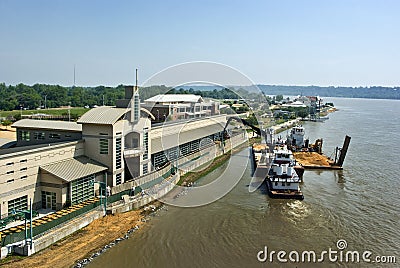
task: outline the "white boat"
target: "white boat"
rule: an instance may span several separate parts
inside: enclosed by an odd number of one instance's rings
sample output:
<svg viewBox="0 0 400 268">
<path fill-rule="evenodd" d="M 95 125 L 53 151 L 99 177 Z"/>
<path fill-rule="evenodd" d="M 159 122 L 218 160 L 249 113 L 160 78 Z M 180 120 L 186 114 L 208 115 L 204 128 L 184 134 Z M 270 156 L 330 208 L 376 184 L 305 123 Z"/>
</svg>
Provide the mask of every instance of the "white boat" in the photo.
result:
<svg viewBox="0 0 400 268">
<path fill-rule="evenodd" d="M 288 150 L 286 146 L 282 146 L 275 149 L 273 153 L 273 159 L 268 174 L 266 178 L 266 182 L 268 189 L 268 193 L 270 197 L 275 198 L 296 199 L 303 200 L 304 198 L 303 194 L 300 188 L 300 184 L 302 180 L 299 176 L 296 171 L 296 163 L 293 156 L 292 152 Z"/>
</svg>

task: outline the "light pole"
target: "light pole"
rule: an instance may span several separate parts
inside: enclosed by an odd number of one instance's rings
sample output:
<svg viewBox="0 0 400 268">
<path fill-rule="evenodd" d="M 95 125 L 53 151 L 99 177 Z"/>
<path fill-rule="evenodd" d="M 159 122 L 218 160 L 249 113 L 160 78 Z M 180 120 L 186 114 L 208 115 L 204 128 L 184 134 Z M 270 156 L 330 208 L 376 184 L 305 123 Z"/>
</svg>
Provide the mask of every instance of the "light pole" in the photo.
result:
<svg viewBox="0 0 400 268">
<path fill-rule="evenodd" d="M 30 198 L 30 210 L 22 210 L 14 209 L 11 214 L 16 214 L 17 212 L 24 213 L 25 223 L 25 243 L 27 243 L 28 239 L 27 220 L 28 217 L 30 221 L 30 237 L 29 242 L 30 248 L 32 251 L 33 239 L 32 240 L 33 234 L 32 217 L 32 202 Z"/>
<path fill-rule="evenodd" d="M 105 182 L 97 181 L 92 181 L 91 184 L 93 185 L 94 183 L 98 183 L 100 186 L 99 191 L 100 189 L 100 206 L 102 203 L 102 197 L 101 192 L 103 188 L 104 190 L 104 203 L 105 215 L 107 212 L 107 189 L 106 184 Z"/>
</svg>

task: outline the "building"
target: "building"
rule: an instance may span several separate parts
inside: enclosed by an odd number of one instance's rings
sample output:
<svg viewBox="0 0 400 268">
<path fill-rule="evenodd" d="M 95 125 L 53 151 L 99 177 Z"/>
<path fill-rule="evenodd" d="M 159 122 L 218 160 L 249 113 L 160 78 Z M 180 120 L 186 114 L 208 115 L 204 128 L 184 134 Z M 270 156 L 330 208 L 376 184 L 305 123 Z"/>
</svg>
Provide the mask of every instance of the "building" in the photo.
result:
<svg viewBox="0 0 400 268">
<path fill-rule="evenodd" d="M 204 102 L 200 96 L 166 95 L 148 100 L 147 104 L 154 104 L 151 110 L 140 106 L 138 87 L 126 86 L 124 100 L 118 100 L 115 107 L 103 106 L 94 108 L 85 113 L 77 122 L 71 122 L 25 119 L 16 122 L 13 126 L 17 131 L 16 148 L 0 149 L 0 214 L 3 219 L 15 209 L 26 209 L 31 199 L 34 209 L 45 209 L 58 210 L 69 205 L 79 203 L 92 197 L 99 192 L 99 181 L 112 188 L 129 181 L 135 181 L 146 176 L 183 156 L 189 155 L 221 139 L 226 122 L 226 117 L 218 114 L 218 102 Z M 154 112 L 163 107 L 173 119 L 194 118 L 186 121 L 171 121 L 161 126 L 156 124 L 160 116 L 155 117 Z M 174 96 L 180 96 L 174 100 Z"/>
<path fill-rule="evenodd" d="M 157 95 L 145 100 L 143 107 L 150 111 L 155 118 L 155 122 L 174 121 L 181 119 L 186 119 L 203 117 L 215 115 L 219 115 L 219 102 L 209 101 L 206 102 L 202 97 L 198 95 L 188 94 L 166 94 L 164 95 Z"/>
</svg>

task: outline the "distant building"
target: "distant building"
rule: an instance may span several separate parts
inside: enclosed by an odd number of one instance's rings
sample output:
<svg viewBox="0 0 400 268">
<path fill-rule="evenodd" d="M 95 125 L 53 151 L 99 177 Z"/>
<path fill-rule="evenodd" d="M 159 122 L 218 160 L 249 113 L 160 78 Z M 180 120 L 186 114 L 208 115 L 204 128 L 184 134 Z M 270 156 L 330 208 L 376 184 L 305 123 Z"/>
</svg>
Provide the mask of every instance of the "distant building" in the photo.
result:
<svg viewBox="0 0 400 268">
<path fill-rule="evenodd" d="M 186 119 L 204 117 L 219 114 L 219 102 L 210 101 L 206 102 L 202 97 L 198 95 L 188 94 L 167 94 L 163 95 L 158 95 L 145 100 L 144 104 L 142 106 L 151 112 L 151 113 L 155 118 L 155 122 L 173 121 L 181 119 Z"/>
</svg>

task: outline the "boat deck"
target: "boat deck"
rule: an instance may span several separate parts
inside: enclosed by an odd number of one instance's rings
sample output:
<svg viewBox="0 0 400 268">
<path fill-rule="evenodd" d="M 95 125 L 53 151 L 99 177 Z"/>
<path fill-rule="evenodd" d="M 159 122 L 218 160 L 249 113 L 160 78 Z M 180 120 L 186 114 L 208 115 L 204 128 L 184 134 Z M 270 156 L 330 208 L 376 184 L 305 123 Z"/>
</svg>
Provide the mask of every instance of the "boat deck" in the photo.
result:
<svg viewBox="0 0 400 268">
<path fill-rule="evenodd" d="M 298 163 L 301 165 L 306 169 L 324 169 L 335 170 L 339 170 L 343 169 L 342 167 L 335 165 L 334 166 L 334 161 L 327 157 L 326 155 L 317 153 L 318 152 L 294 152 L 293 155 Z"/>
</svg>

